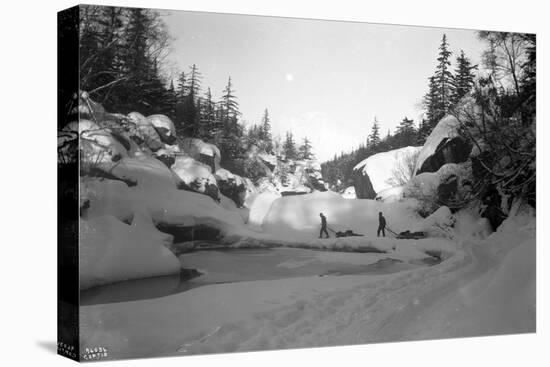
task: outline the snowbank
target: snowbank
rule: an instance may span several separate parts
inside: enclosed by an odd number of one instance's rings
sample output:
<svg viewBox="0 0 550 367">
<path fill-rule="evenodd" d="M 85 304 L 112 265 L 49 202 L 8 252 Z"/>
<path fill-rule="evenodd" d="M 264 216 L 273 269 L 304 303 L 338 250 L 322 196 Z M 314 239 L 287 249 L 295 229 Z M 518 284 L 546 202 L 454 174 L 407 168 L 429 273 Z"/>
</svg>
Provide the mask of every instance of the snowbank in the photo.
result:
<svg viewBox="0 0 550 367">
<path fill-rule="evenodd" d="M 268 192 L 264 192 L 255 195 L 251 197 L 245 202 L 245 206 L 249 207 L 250 211 L 248 220 L 248 224 L 252 226 L 260 227 L 263 223 L 264 219 L 269 211 L 274 201 L 281 197 L 280 195 L 274 193 Z"/>
<path fill-rule="evenodd" d="M 348 200 L 333 192 L 316 192 L 306 195 L 283 197 L 275 200 L 263 222 L 263 228 L 266 233 L 274 234 L 281 238 L 297 241 L 315 239 L 319 234 L 320 224 L 319 213 L 323 213 L 327 217 L 328 227 L 339 225 L 351 229 L 355 232 L 373 236 L 378 226 L 378 212 L 383 211 L 389 227 L 396 231 L 410 229 L 414 224 L 419 223 L 421 219 L 407 203 L 384 203 L 372 200 Z"/>
<path fill-rule="evenodd" d="M 160 223 L 171 226 L 186 226 L 204 225 L 218 229 L 223 232 L 234 227 L 243 227 L 244 221 L 239 213 L 225 209 L 209 197 L 198 193 L 167 187 L 160 188 L 148 186 L 141 186 L 129 187 L 119 181 L 92 179 L 86 181 L 83 195 L 87 195 L 89 207 L 84 214 L 86 218 L 90 218 L 105 215 L 112 215 L 126 222 L 136 211 L 145 210 L 153 219 L 155 223 Z"/>
<path fill-rule="evenodd" d="M 385 203 L 397 202 L 403 198 L 403 194 L 404 188 L 403 186 L 396 186 L 398 187 L 394 187 L 386 189 L 378 193 L 375 199 L 381 201 Z"/>
<path fill-rule="evenodd" d="M 142 212 L 135 214 L 131 225 L 126 224 L 112 216 L 103 216 L 80 221 L 80 288 L 84 289 L 109 283 L 139 278 L 151 277 L 178 273 L 180 269 L 180 263 L 177 257 L 165 246 L 171 243 L 172 236 L 159 232 L 154 226 L 149 216 Z"/>
</svg>

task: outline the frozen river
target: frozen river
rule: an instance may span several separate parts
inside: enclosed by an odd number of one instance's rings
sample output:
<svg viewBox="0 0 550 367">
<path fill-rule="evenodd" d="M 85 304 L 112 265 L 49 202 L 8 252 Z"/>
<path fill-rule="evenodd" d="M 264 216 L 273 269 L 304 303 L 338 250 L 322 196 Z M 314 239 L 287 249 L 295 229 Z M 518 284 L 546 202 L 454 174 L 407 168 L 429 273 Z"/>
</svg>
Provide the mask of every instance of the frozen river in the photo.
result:
<svg viewBox="0 0 550 367">
<path fill-rule="evenodd" d="M 426 264 L 412 264 L 393 259 L 388 254 L 380 253 L 333 252 L 291 248 L 274 248 L 272 249 L 248 249 L 202 250 L 181 255 L 180 260 L 184 269 L 195 269 L 200 273 L 193 276 L 176 275 L 120 282 L 83 291 L 81 295 L 81 304 L 85 305 L 131 301 L 161 297 L 183 292 L 193 288 L 211 284 L 230 283 L 259 280 L 270 280 L 300 277 L 316 276 L 320 277 L 327 276 L 370 274 L 382 274 L 411 269 Z"/>
</svg>

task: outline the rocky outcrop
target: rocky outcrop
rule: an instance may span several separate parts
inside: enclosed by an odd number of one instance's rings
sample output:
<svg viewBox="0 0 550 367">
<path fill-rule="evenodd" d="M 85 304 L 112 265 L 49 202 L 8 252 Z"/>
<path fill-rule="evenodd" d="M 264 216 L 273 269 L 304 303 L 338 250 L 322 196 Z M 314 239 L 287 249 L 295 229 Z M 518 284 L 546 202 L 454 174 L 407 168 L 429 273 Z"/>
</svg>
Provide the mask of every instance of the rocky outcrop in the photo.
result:
<svg viewBox="0 0 550 367">
<path fill-rule="evenodd" d="M 127 116 L 130 122 L 134 124 L 137 128 L 137 132 L 136 136 L 139 136 L 144 142 L 146 146 L 154 152 L 162 148 L 164 145 L 160 137 L 155 128 L 147 118 L 138 112 L 130 112 Z"/>
<path fill-rule="evenodd" d="M 239 208 L 243 207 L 246 200 L 248 191 L 246 187 L 250 184 L 245 179 L 239 176 L 232 173 L 225 169 L 221 168 L 216 171 L 215 175 L 220 192 L 227 197 L 233 201 L 237 206 Z"/>
<path fill-rule="evenodd" d="M 357 199 L 374 199 L 376 196 L 376 192 L 375 192 L 369 177 L 368 174 L 364 174 L 362 171 L 356 170 L 353 173 L 353 178 L 355 193 Z"/>
<path fill-rule="evenodd" d="M 212 174 L 209 166 L 195 160 L 188 156 L 178 156 L 171 168 L 174 173 L 182 180 L 179 188 L 204 194 L 209 196 L 217 202 L 220 202 L 219 191 L 216 178 Z"/>
<path fill-rule="evenodd" d="M 202 141 L 201 139 L 191 138 L 183 138 L 180 145 L 183 151 L 188 155 L 197 161 L 202 163 L 210 167 L 211 172 L 215 172 L 222 167 L 220 165 L 221 158 L 221 154 L 219 149 L 216 145 Z"/>
<path fill-rule="evenodd" d="M 426 172 L 436 172 L 444 165 L 450 163 L 461 163 L 467 161 L 472 150 L 471 144 L 458 133 L 459 122 L 454 116 L 448 115 L 441 119 L 427 139 L 419 154 L 418 160 L 416 166 L 415 173 L 420 174 Z"/>
<path fill-rule="evenodd" d="M 147 117 L 147 119 L 157 132 L 162 142 L 169 145 L 172 145 L 176 143 L 176 131 L 175 126 L 171 119 L 164 115 L 160 114 L 156 114 Z"/>
<path fill-rule="evenodd" d="M 412 174 L 414 170 L 414 165 L 418 152 L 423 148 L 410 146 L 397 149 L 372 155 L 355 166 L 353 170 L 353 177 L 356 194 L 358 199 L 374 199 L 378 193 L 396 186 L 401 186 L 403 183 L 399 181 Z"/>
</svg>

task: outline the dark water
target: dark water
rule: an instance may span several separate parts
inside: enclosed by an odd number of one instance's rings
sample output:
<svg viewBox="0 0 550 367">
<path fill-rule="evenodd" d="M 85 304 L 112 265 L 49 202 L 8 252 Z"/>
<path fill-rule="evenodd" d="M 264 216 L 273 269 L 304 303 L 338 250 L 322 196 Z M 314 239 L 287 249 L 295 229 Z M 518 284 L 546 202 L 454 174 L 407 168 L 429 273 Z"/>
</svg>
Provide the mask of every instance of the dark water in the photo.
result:
<svg viewBox="0 0 550 367">
<path fill-rule="evenodd" d="M 131 301 L 161 297 L 186 291 L 190 289 L 211 284 L 228 283 L 258 280 L 269 280 L 298 277 L 317 276 L 333 276 L 357 274 L 381 274 L 401 271 L 431 264 L 423 263 L 412 264 L 389 258 L 387 254 L 341 253 L 333 252 L 326 252 L 304 249 L 280 248 L 272 249 L 245 249 L 207 250 L 184 254 L 180 256 L 182 267 L 188 269 L 197 269 L 201 275 L 189 279 L 189 275 L 176 275 L 135 280 L 121 282 L 91 289 L 81 292 L 81 304 L 85 305 Z"/>
</svg>

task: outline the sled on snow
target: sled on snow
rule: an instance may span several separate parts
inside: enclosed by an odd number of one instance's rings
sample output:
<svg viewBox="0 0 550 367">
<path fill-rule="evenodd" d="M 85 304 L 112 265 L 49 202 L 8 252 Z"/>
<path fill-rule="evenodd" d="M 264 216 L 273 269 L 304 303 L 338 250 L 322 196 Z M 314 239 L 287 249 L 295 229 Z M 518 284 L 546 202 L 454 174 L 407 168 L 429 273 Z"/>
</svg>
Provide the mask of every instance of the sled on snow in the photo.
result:
<svg viewBox="0 0 550 367">
<path fill-rule="evenodd" d="M 353 232 L 353 230 L 349 229 L 336 231 L 331 228 L 327 227 L 330 232 L 334 233 L 335 237 L 339 238 L 344 237 L 354 237 L 363 236 L 365 235 Z"/>
<path fill-rule="evenodd" d="M 343 232 L 341 231 L 335 232 L 335 236 L 338 237 L 348 237 L 365 236 L 362 234 L 355 233 L 351 230 L 347 230 Z"/>
<path fill-rule="evenodd" d="M 425 233 L 421 231 L 413 232 L 409 231 L 409 230 L 401 232 L 398 234 L 392 230 L 387 227 L 386 228 L 387 230 L 395 236 L 395 238 L 400 239 L 415 239 L 415 240 L 419 239 L 426 238 L 426 237 Z"/>
</svg>

